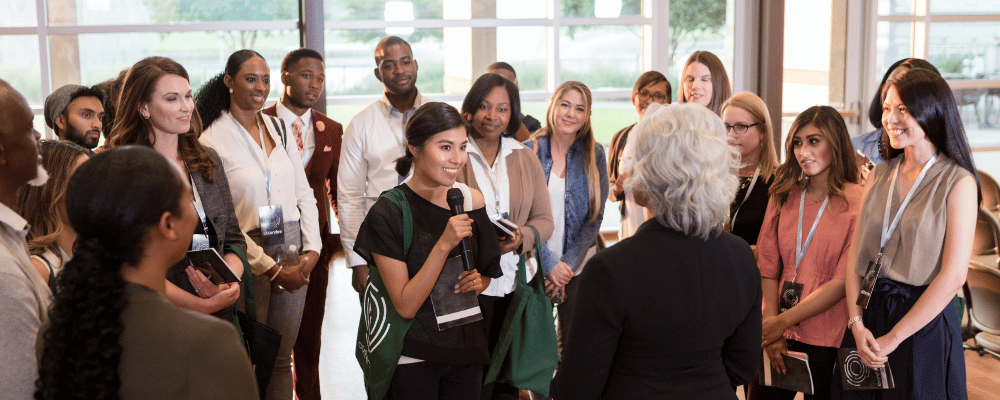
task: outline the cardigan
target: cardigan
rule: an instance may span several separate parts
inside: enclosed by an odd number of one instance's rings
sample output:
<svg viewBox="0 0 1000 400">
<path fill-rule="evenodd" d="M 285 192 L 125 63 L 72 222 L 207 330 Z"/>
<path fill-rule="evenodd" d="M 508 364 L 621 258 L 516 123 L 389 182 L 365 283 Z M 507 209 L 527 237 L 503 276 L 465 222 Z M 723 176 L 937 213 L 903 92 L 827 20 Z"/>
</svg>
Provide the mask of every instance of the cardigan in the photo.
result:
<svg viewBox="0 0 1000 400">
<path fill-rule="evenodd" d="M 546 242 L 551 237 L 553 230 L 553 220 L 544 173 L 539 160 L 533 152 L 511 138 L 503 138 L 502 141 L 510 141 L 514 148 L 504 159 L 506 165 L 509 201 L 509 220 L 522 228 L 528 225 L 533 226 L 538 230 L 539 242 Z M 466 184 L 470 187 L 481 190 L 473 167 L 467 162 L 459 171 L 457 181 Z M 519 255 L 528 253 L 534 249 L 535 236 L 531 229 L 521 229 L 523 239 L 521 248 L 514 251 Z M 474 142 L 470 139 L 470 147 L 474 146 Z M 512 276 L 508 279 L 512 282 L 516 279 Z M 497 280 L 508 278 L 507 274 Z"/>
<path fill-rule="evenodd" d="M 571 266 L 575 272 L 581 268 L 588 249 L 596 244 L 599 231 L 603 218 L 605 201 L 608 197 L 609 187 L 606 157 L 603 146 L 598 143 L 594 143 L 594 153 L 600 181 L 599 207 L 596 220 L 588 224 L 595 210 L 589 210 L 589 192 L 584 155 L 584 140 L 576 139 L 567 152 L 566 169 L 565 224 L 563 254 L 560 260 L 554 260 L 546 246 L 542 245 L 543 257 L 543 270 L 547 275 L 561 260 Z M 549 137 L 541 137 L 524 143 L 528 148 L 534 150 L 543 168 L 546 180 L 549 178 L 553 164 Z M 538 148 L 533 147 L 537 141 Z"/>
</svg>

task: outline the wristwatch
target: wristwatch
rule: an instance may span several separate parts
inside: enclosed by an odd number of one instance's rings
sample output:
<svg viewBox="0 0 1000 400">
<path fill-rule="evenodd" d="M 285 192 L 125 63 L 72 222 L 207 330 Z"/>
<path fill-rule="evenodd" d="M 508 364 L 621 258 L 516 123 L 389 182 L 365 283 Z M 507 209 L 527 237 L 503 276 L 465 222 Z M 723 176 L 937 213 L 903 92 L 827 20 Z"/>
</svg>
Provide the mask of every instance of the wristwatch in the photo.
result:
<svg viewBox="0 0 1000 400">
<path fill-rule="evenodd" d="M 860 316 L 856 316 L 854 317 L 849 319 L 847 325 L 847 330 L 850 330 L 853 324 L 853 323 L 858 322 L 862 320 L 862 317 Z"/>
</svg>

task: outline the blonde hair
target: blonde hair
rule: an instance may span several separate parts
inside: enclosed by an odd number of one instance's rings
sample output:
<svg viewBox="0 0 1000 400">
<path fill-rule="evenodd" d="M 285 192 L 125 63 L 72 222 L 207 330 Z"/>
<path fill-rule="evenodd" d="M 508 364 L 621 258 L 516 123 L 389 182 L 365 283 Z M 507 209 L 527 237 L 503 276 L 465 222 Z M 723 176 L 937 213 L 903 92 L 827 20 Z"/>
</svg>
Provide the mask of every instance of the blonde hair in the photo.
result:
<svg viewBox="0 0 1000 400">
<path fill-rule="evenodd" d="M 721 119 L 707 108 L 691 103 L 671 105 L 654 104 L 649 106 L 642 121 L 634 128 L 629 139 L 630 151 L 636 161 L 631 176 L 625 180 L 625 187 L 646 199 L 646 207 L 661 224 L 690 236 L 707 239 L 721 232 L 737 190 L 738 180 L 734 173 L 738 165 L 738 152 L 730 145 Z"/>
<path fill-rule="evenodd" d="M 761 168 L 761 176 L 765 177 L 769 177 L 775 173 L 779 164 L 773 140 L 773 127 L 768 108 L 762 99 L 755 94 L 748 92 L 743 92 L 733 96 L 722 105 L 720 114 L 724 114 L 725 110 L 730 107 L 738 108 L 747 112 L 753 119 L 755 123 L 762 124 L 761 130 L 764 138 L 760 144 L 760 153 L 758 157 L 758 164 Z"/>
<path fill-rule="evenodd" d="M 584 98 L 586 117 L 583 124 L 576 134 L 576 139 L 583 141 L 589 197 L 589 210 L 591 217 L 587 224 L 593 223 L 597 220 L 602 201 L 600 177 L 596 161 L 595 151 L 596 143 L 591 122 L 592 96 L 591 92 L 586 85 L 578 81 L 568 81 L 563 83 L 557 88 L 549 101 L 546 119 L 546 125 L 534 133 L 530 138 L 551 137 L 557 124 L 556 117 L 556 111 L 559 101 L 571 90 L 577 91 Z"/>
</svg>

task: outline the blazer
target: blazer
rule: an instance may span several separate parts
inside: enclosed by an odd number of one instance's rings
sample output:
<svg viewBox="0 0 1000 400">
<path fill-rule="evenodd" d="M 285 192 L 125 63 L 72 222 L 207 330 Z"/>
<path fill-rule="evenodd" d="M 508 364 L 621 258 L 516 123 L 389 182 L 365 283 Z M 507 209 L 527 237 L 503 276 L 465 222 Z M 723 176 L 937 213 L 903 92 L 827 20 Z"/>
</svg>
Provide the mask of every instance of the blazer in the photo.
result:
<svg viewBox="0 0 1000 400">
<path fill-rule="evenodd" d="M 553 399 L 737 399 L 733 387 L 747 383 L 753 377 L 760 359 L 761 313 L 759 308 L 762 296 L 759 274 L 749 244 L 734 235 L 724 232 L 705 240 L 678 232 L 652 219 L 640 226 L 635 235 L 599 252 L 587 262 L 586 272 L 579 276 L 573 324 L 565 343 L 562 363 L 551 384 Z"/>
<path fill-rule="evenodd" d="M 235 213 L 235 209 L 230 191 L 228 180 L 221 160 L 215 150 L 206 146 L 208 153 L 216 164 L 216 169 L 213 182 L 208 182 L 202 174 L 194 170 L 190 175 L 197 189 L 206 213 L 206 218 L 210 219 L 212 224 L 216 231 L 216 240 L 210 245 L 223 254 L 226 244 L 232 244 L 246 252 L 246 244 Z"/>
<path fill-rule="evenodd" d="M 599 208 L 596 220 L 592 223 L 588 223 L 594 213 L 589 208 L 589 193 L 584 155 L 583 141 L 577 138 L 568 150 L 566 165 L 566 177 L 564 248 L 563 254 L 560 260 L 554 260 L 548 253 L 547 246 L 542 246 L 545 273 L 549 272 L 561 261 L 565 262 L 577 271 L 581 268 L 588 249 L 597 243 L 597 237 L 603 218 L 605 201 L 608 197 L 609 187 L 606 158 L 603 146 L 595 142 L 594 154 L 600 181 Z M 549 137 L 539 137 L 537 141 L 538 149 L 534 148 L 534 140 L 523 143 L 530 149 L 534 149 L 541 163 L 547 181 L 553 165 Z"/>
<path fill-rule="evenodd" d="M 316 149 L 309 161 L 304 167 L 308 183 L 313 190 L 319 214 L 319 223 L 323 246 L 318 264 L 324 268 L 329 268 L 329 262 L 334 254 L 342 248 L 339 235 L 331 234 L 330 212 L 331 206 L 336 213 L 337 177 L 343 133 L 343 125 L 329 118 L 319 111 L 312 110 L 312 118 Z M 277 104 L 264 108 L 263 113 L 272 116 L 277 116 Z"/>
</svg>

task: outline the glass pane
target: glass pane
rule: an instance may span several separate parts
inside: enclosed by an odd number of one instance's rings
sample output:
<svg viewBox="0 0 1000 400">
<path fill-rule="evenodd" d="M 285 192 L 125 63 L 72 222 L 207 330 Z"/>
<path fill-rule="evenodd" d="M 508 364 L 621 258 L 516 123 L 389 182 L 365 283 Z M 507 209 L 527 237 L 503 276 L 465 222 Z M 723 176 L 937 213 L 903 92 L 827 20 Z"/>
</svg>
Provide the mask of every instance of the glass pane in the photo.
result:
<svg viewBox="0 0 1000 400">
<path fill-rule="evenodd" d="M 953 91 L 962 119 L 965 130 L 971 147 L 1000 146 L 1000 88 L 983 88 L 979 89 L 961 89 Z"/>
<path fill-rule="evenodd" d="M 53 53 L 57 51 L 56 42 L 78 42 L 78 49 L 66 49 L 61 51 L 76 50 L 79 54 L 79 76 L 69 76 L 73 71 L 58 72 L 53 62 L 53 82 L 76 82 L 86 85 L 93 85 L 117 76 L 120 71 L 130 67 L 139 60 L 152 54 L 171 58 L 183 65 L 190 75 L 192 89 L 196 92 L 209 79 L 223 72 L 227 59 L 232 52 L 244 48 L 254 49 L 268 61 L 272 78 L 270 98 L 275 101 L 280 95 L 280 63 L 288 50 L 298 48 L 299 38 L 298 32 L 282 31 L 236 32 L 221 32 L 210 32 L 146 33 L 58 35 L 49 37 Z"/>
<path fill-rule="evenodd" d="M 912 15 L 914 8 L 914 0 L 878 0 L 878 15 Z"/>
<path fill-rule="evenodd" d="M 535 0 L 492 0 L 498 2 L 496 12 L 499 19 L 518 19 L 543 18 L 547 18 L 547 2 Z"/>
<path fill-rule="evenodd" d="M 409 1 L 401 0 L 324 0 L 324 7 L 325 19 L 330 20 L 402 20 L 425 19 L 440 19 L 444 17 L 443 2 L 449 2 L 453 0 L 415 0 Z M 475 0 L 465 0 L 466 2 Z"/>
<path fill-rule="evenodd" d="M 506 62 L 513 66 L 517 74 L 518 84 L 521 91 L 534 91 L 545 90 L 546 76 L 546 27 L 497 27 L 497 41 L 496 56 L 497 60 Z"/>
<path fill-rule="evenodd" d="M 34 1 L 16 0 L 0 0 L 0 10 L 4 10 L 0 15 L 0 27 L 22 27 L 37 26 L 36 4 Z"/>
<path fill-rule="evenodd" d="M 561 17 L 588 17 L 611 18 L 641 16 L 641 0 L 561 0 Z M 696 3 L 688 1 L 682 3 Z M 538 2 L 543 4 L 546 2 Z"/>
<path fill-rule="evenodd" d="M 876 72 L 874 76 L 879 82 L 889 67 L 898 60 L 911 57 L 911 39 L 912 33 L 911 24 L 907 22 L 878 22 L 877 27 L 877 37 Z"/>
<path fill-rule="evenodd" d="M 0 64 L 2 71 L 0 78 L 4 79 L 15 89 L 22 93 L 32 107 L 41 107 L 43 100 L 41 85 L 41 70 L 39 66 L 40 59 L 39 54 L 39 44 L 37 35 L 11 35 L 7 36 L 0 36 Z"/>
<path fill-rule="evenodd" d="M 670 37 L 678 39 L 675 44 L 670 41 L 658 39 L 654 42 L 658 45 L 665 43 L 670 46 L 668 55 L 670 67 L 668 71 L 662 71 L 667 77 L 674 91 L 672 99 L 678 99 L 679 80 L 684 64 L 689 56 L 696 51 L 708 51 L 719 57 L 725 66 L 732 84 L 733 55 L 731 46 L 727 46 L 725 38 L 732 29 L 726 25 L 727 5 L 727 0 L 705 0 L 701 1 L 683 0 L 672 0 L 670 4 Z"/>
<path fill-rule="evenodd" d="M 379 95 L 384 92 L 382 83 L 376 79 L 373 72 L 376 66 L 374 60 L 374 50 L 377 44 L 386 34 L 386 30 L 327 30 L 325 37 L 326 82 L 327 96 L 354 95 Z M 417 86 L 421 93 L 443 93 L 444 57 L 442 29 L 415 29 L 413 33 L 408 35 L 399 35 L 410 43 L 414 57 L 418 62 Z"/>
<path fill-rule="evenodd" d="M 1000 13 L 1000 2 L 993 1 L 971 0 L 930 0 L 930 9 L 932 14 L 993 14 Z"/>
<path fill-rule="evenodd" d="M 933 63 L 947 79 L 987 79 L 996 80 L 1000 79 L 1000 36 L 996 33 L 1000 31 L 1000 21 L 994 22 L 972 22 L 934 23 L 930 25 L 928 60 Z"/>
<path fill-rule="evenodd" d="M 298 2 L 294 0 L 277 0 L 260 2 L 238 1 L 212 1 L 190 0 L 154 1 L 146 0 L 48 0 L 48 17 L 51 25 L 162 24 L 179 22 L 256 21 L 297 20 L 299 16 Z"/>
<path fill-rule="evenodd" d="M 565 27 L 561 29 L 560 55 L 560 72 L 562 81 L 575 80 L 583 82 L 592 90 L 606 88 L 631 89 L 635 81 L 642 74 L 641 27 L 637 25 L 628 25 L 624 26 L 579 26 Z"/>
<path fill-rule="evenodd" d="M 783 112 L 798 112 L 817 104 L 829 104 L 830 93 L 831 39 L 832 17 L 816 18 L 809 15 L 828 16 L 832 14 L 832 2 L 827 0 L 806 2 L 787 1 L 785 7 L 784 63 L 783 80 L 783 97 L 782 104 Z"/>
</svg>

